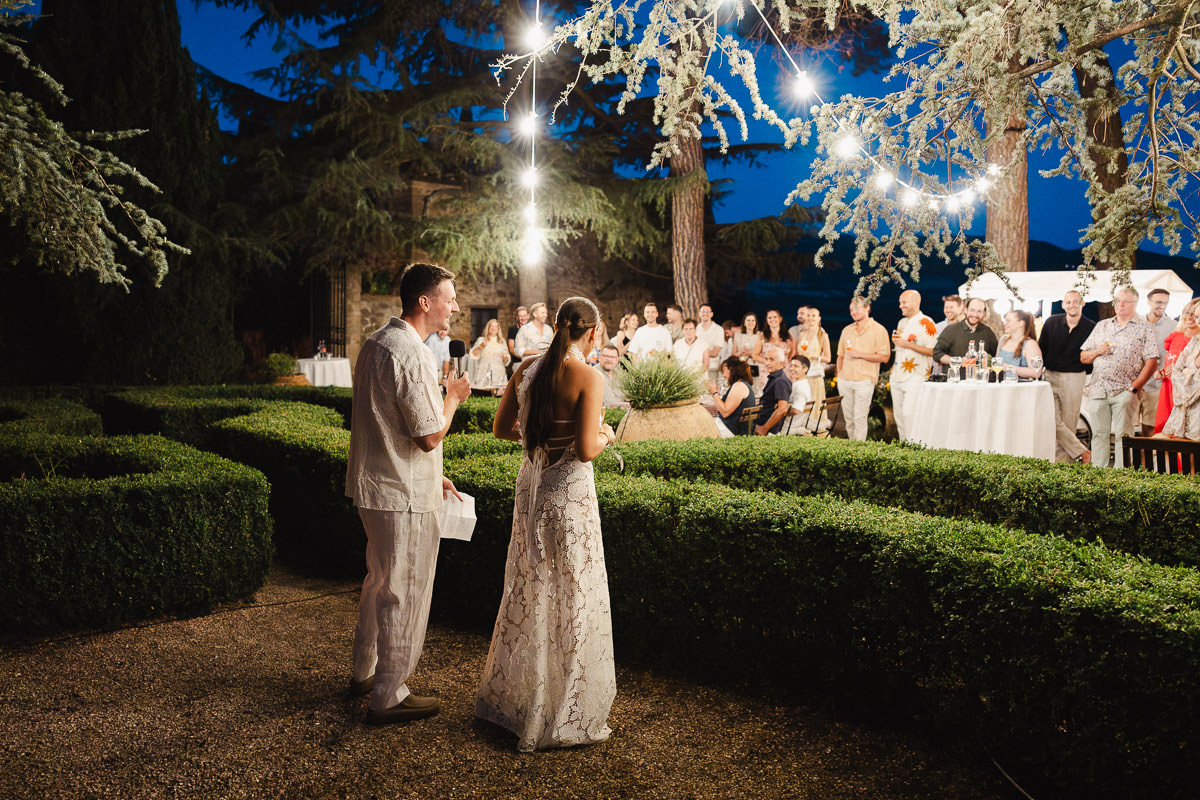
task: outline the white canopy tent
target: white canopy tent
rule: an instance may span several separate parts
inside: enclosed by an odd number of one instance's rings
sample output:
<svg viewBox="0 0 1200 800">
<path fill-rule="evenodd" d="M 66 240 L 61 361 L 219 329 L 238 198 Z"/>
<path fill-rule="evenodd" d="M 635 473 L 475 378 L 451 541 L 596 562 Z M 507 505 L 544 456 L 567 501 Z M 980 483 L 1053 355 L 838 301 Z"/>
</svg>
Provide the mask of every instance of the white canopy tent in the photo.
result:
<svg viewBox="0 0 1200 800">
<path fill-rule="evenodd" d="M 1013 272 L 1005 274 L 1020 296 L 1011 293 L 998 276 L 988 273 L 971 283 L 960 285 L 959 292 L 961 296 L 996 301 L 993 305 L 997 313 L 1003 314 L 1013 307 L 1023 308 L 1044 319 L 1050 312 L 1052 303 L 1060 301 L 1065 293 L 1072 289 L 1079 291 L 1086 302 L 1109 302 L 1113 296 L 1112 272 L 1095 270 L 1089 277 L 1075 270 L 1060 270 L 1037 272 Z M 1148 309 L 1146 297 L 1151 289 L 1166 289 L 1170 294 L 1166 315 L 1177 318 L 1193 295 L 1192 289 L 1172 270 L 1132 270 L 1131 282 L 1139 294 L 1138 313 L 1144 315 Z"/>
</svg>

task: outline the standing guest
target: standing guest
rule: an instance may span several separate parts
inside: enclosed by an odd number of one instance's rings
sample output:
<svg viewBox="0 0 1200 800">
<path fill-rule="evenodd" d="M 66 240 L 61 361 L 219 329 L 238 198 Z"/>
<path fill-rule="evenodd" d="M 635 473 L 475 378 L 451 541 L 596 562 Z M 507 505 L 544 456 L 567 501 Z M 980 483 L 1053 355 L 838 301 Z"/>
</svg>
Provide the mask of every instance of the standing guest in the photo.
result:
<svg viewBox="0 0 1200 800">
<path fill-rule="evenodd" d="M 440 709 L 438 698 L 413 695 L 407 684 L 423 648 L 440 537 L 439 513 L 447 493 L 459 496 L 452 483 L 442 475 L 442 444 L 458 405 L 471 394 L 467 377 L 449 378 L 444 399 L 438 384 L 438 369 L 430 350 L 421 344 L 431 333 L 448 328 L 450 316 L 458 311 L 452 273 L 440 267 L 421 263 L 409 266 L 400 281 L 402 313 L 365 340 L 356 362 L 345 492 L 357 508 L 367 537 L 366 556 L 367 576 L 363 583 L 353 649 L 353 673 L 350 689 L 355 696 L 370 693 L 366 722 L 373 725 L 430 717 Z"/>
<path fill-rule="evenodd" d="M 440 380 L 449 375 L 451 364 L 451 359 L 449 351 L 449 345 L 450 339 L 448 327 L 431 332 L 424 342 L 433 354 L 439 366 Z"/>
<path fill-rule="evenodd" d="M 1178 330 L 1178 322 L 1165 314 L 1170 295 L 1166 289 L 1157 288 L 1151 290 L 1147 295 L 1149 309 L 1145 316 L 1146 321 L 1154 328 L 1160 344 L 1159 353 L 1159 367 L 1165 366 L 1167 357 L 1165 339 Z M 1130 409 L 1132 416 L 1129 428 L 1130 432 L 1137 432 L 1140 424 L 1142 435 L 1148 435 L 1153 429 L 1158 406 L 1158 397 L 1161 390 L 1161 379 L 1157 372 L 1146 384 L 1138 404 Z"/>
<path fill-rule="evenodd" d="M 777 347 L 783 351 L 785 364 L 790 357 L 795 354 L 794 348 L 795 344 L 788 331 L 782 327 L 782 314 L 776 310 L 769 310 L 766 315 L 766 325 L 754 356 L 754 360 L 761 364 L 765 364 L 766 358 L 763 350 L 768 346 Z"/>
<path fill-rule="evenodd" d="M 617 375 L 616 371 L 620 356 L 616 347 L 611 344 L 607 344 L 602 348 L 598 368 L 604 380 L 603 401 L 603 407 L 610 408 L 625 406 L 627 403 L 623 393 L 616 383 Z"/>
<path fill-rule="evenodd" d="M 821 312 L 814 306 L 806 307 L 807 321 L 803 332 L 796 342 L 796 352 L 809 359 L 810 365 L 807 375 L 811 396 L 814 401 L 821 403 L 826 399 L 825 380 L 826 367 L 832 362 L 831 338 L 821 325 Z"/>
<path fill-rule="evenodd" d="M 709 361 L 708 348 L 706 344 L 698 338 L 696 320 L 689 318 L 682 323 L 683 336 L 673 344 L 673 351 L 676 361 L 684 366 L 701 370 L 707 372 Z"/>
<path fill-rule="evenodd" d="M 1193 337 L 1183 349 L 1171 370 L 1171 395 L 1172 409 L 1163 427 L 1161 435 L 1192 440 L 1200 440 L 1200 337 Z"/>
<path fill-rule="evenodd" d="M 672 342 L 678 341 L 682 337 L 683 317 L 682 310 L 678 305 L 670 304 L 666 308 L 666 327 L 672 338 Z"/>
<path fill-rule="evenodd" d="M 601 318 L 597 323 L 593 349 L 589 353 L 585 354 L 585 360 L 589 365 L 594 366 L 599 365 L 602 347 L 607 344 L 609 340 L 607 334 L 606 326 Z"/>
<path fill-rule="evenodd" d="M 1033 316 L 1029 312 L 1019 309 L 1014 309 L 1005 314 L 1003 326 L 1004 334 L 998 344 L 995 360 L 1003 364 L 1012 364 L 1018 377 L 1037 378 L 1041 377 L 1041 369 L 1031 367 L 1031 360 L 1036 357 L 1042 357 L 1042 351 L 1036 339 L 1036 330 Z"/>
<path fill-rule="evenodd" d="M 1080 358 L 1081 347 L 1096 325 L 1095 321 L 1082 316 L 1083 301 L 1079 292 L 1071 290 L 1065 293 L 1062 301 L 1063 313 L 1050 316 L 1043 324 L 1038 342 L 1044 358 L 1044 378 L 1050 385 L 1054 397 L 1056 430 L 1056 461 L 1091 463 L 1092 452 L 1080 443 L 1075 433 L 1083 395 L 1087 368 Z"/>
<path fill-rule="evenodd" d="M 743 316 L 741 330 L 734 333 L 733 344 L 733 355 L 748 361 L 753 358 L 754 353 L 758 349 L 762 336 L 758 328 L 757 316 L 753 313 L 748 313 Z"/>
<path fill-rule="evenodd" d="M 781 433 L 783 423 L 791 406 L 791 381 L 785 370 L 787 361 L 781 348 L 772 345 L 766 348 L 765 359 L 765 369 L 768 374 L 766 383 L 760 398 L 762 408 L 755 421 L 755 434 L 762 436 Z"/>
<path fill-rule="evenodd" d="M 747 426 L 739 422 L 744 411 L 756 405 L 752 389 L 752 380 L 748 364 L 735 356 L 729 356 L 722 363 L 720 369 L 727 386 L 725 392 L 719 396 L 715 382 L 710 381 L 708 387 L 718 413 L 717 427 L 722 438 L 730 438 L 736 435 L 748 435 Z"/>
<path fill-rule="evenodd" d="M 932 319 L 920 311 L 921 295 L 915 290 L 906 290 L 900 294 L 899 305 L 902 317 L 892 338 L 895 351 L 894 363 L 890 373 L 890 387 L 894 416 L 900 441 L 907 441 L 910 425 L 915 410 L 913 406 L 918 388 L 928 377 L 932 363 L 933 346 L 936 342 L 936 328 Z"/>
<path fill-rule="evenodd" d="M 805 305 L 800 305 L 797 309 L 796 319 L 798 324 L 789 327 L 788 332 L 793 342 L 798 342 L 801 338 L 807 326 L 809 306 Z"/>
<path fill-rule="evenodd" d="M 521 327 L 528 323 L 530 316 L 529 312 L 526 306 L 522 305 L 517 307 L 515 315 L 516 323 L 508 327 L 507 334 L 507 345 L 510 356 L 510 365 L 515 369 L 515 364 L 519 362 L 521 358 L 515 353 L 516 343 L 516 337 Z"/>
<path fill-rule="evenodd" d="M 1193 299 L 1184 307 L 1177 330 L 1167 337 L 1165 343 L 1166 355 L 1164 366 L 1159 372 L 1161 386 L 1154 430 L 1155 435 L 1161 432 L 1174 406 L 1172 397 L 1173 387 L 1171 376 L 1174 364 L 1188 343 L 1200 333 L 1200 299 Z"/>
<path fill-rule="evenodd" d="M 870 303 L 863 298 L 855 296 L 849 306 L 852 323 L 844 328 L 840 336 L 837 354 L 837 378 L 845 413 L 848 439 L 865 441 L 867 434 L 867 422 L 869 410 L 882 363 L 887 361 L 891 354 L 890 339 L 885 328 L 870 317 Z"/>
<path fill-rule="evenodd" d="M 718 374 L 719 362 L 718 358 L 725 341 L 725 336 L 722 327 L 714 321 L 711 305 L 702 304 L 699 309 L 699 323 L 697 327 L 697 337 L 705 343 L 709 357 L 708 380 L 715 380 Z"/>
<path fill-rule="evenodd" d="M 506 343 L 500 339 L 500 328 L 498 320 L 493 318 L 487 322 L 483 335 L 477 339 L 469 354 L 478 361 L 474 373 L 481 378 L 481 385 L 491 388 L 504 385 L 506 376 L 506 368 L 511 360 Z"/>
<path fill-rule="evenodd" d="M 983 299 L 973 298 L 966 303 L 966 313 L 964 318 L 945 327 L 940 334 L 934 347 L 933 359 L 948 366 L 951 357 L 961 357 L 966 355 L 970 341 L 982 342 L 987 352 L 994 357 L 998 344 L 997 337 L 990 327 L 981 323 L 987 313 L 987 304 Z"/>
<path fill-rule="evenodd" d="M 668 354 L 672 352 L 672 342 L 670 332 L 657 322 L 658 310 L 655 303 L 651 302 L 644 305 L 643 314 L 646 321 L 645 325 L 637 329 L 630 343 L 627 351 L 633 359 L 654 354 Z"/>
<path fill-rule="evenodd" d="M 935 326 L 939 336 L 947 326 L 965 318 L 964 304 L 961 297 L 957 293 L 942 297 L 944 319 Z"/>
<path fill-rule="evenodd" d="M 516 481 L 512 528 L 504 572 L 504 590 L 476 698 L 475 715 L 516 733 L 520 753 L 604 741 L 612 734 L 606 721 L 616 693 L 613 642 L 608 586 L 592 460 L 617 438 L 602 420 L 602 380 L 583 360 L 583 353 L 592 349 L 599 312 L 593 302 L 579 296 L 565 299 L 555 316 L 556 335 L 543 356 L 522 362 L 504 393 L 492 425 L 495 437 L 521 443 L 524 456 Z"/>
<path fill-rule="evenodd" d="M 725 339 L 718 356 L 718 365 L 724 364 L 725 360 L 733 356 L 735 337 L 739 330 L 737 323 L 733 320 L 727 320 L 721 324 Z"/>
<path fill-rule="evenodd" d="M 531 319 L 517 333 L 516 340 L 515 353 L 518 359 L 522 359 L 542 353 L 549 345 L 555 332 L 547 322 L 547 308 L 545 303 L 539 302 L 530 306 L 529 311 Z"/>
<path fill-rule="evenodd" d="M 619 356 L 625 356 L 629 345 L 638 327 L 639 320 L 636 314 L 631 313 L 623 316 L 618 327 L 618 332 L 614 335 L 610 341 L 618 350 Z"/>
<path fill-rule="evenodd" d="M 1130 288 L 1120 288 L 1114 298 L 1115 316 L 1099 321 L 1081 348 L 1081 362 L 1093 365 L 1092 378 L 1086 389 L 1092 421 L 1092 464 L 1102 467 L 1109 466 L 1110 432 L 1116 436 L 1115 467 L 1123 467 L 1122 438 L 1128 434 L 1130 404 L 1136 403 L 1144 385 L 1156 369 L 1159 343 L 1155 331 L 1149 323 L 1135 317 L 1138 293 Z"/>
</svg>

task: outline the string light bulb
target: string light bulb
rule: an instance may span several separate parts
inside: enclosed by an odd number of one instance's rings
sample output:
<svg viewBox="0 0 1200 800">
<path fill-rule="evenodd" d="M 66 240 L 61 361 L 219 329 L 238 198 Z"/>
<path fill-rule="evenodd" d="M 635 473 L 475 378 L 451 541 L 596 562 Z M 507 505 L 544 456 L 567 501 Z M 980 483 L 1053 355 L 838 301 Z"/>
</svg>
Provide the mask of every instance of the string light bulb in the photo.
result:
<svg viewBox="0 0 1200 800">
<path fill-rule="evenodd" d="M 527 48 L 532 52 L 539 52 L 546 46 L 548 39 L 547 33 L 538 21 L 532 24 L 525 33 L 524 42 Z"/>
<path fill-rule="evenodd" d="M 835 145 L 835 152 L 841 159 L 848 160 L 854 158 L 859 154 L 860 148 L 860 144 L 858 138 L 852 134 L 847 134 L 840 138 Z"/>
<path fill-rule="evenodd" d="M 523 186 L 531 189 L 537 186 L 539 181 L 538 173 L 535 167 L 530 166 L 521 174 L 521 182 Z"/>
<path fill-rule="evenodd" d="M 531 224 L 536 222 L 538 217 L 538 210 L 536 204 L 531 202 L 523 209 L 523 216 L 526 221 Z"/>
<path fill-rule="evenodd" d="M 885 191 L 890 188 L 894 181 L 894 177 L 888 170 L 882 170 L 877 173 L 874 183 L 876 187 L 881 190 Z"/>
<path fill-rule="evenodd" d="M 534 136 L 538 131 L 539 126 L 538 121 L 538 114 L 532 110 L 529 114 L 518 119 L 516 127 L 519 133 L 524 136 L 529 137 Z"/>
<path fill-rule="evenodd" d="M 919 200 L 919 193 L 910 188 L 905 190 L 900 199 L 902 204 L 907 207 L 915 207 Z"/>
<path fill-rule="evenodd" d="M 793 83 L 793 92 L 800 100 L 806 100 L 810 97 L 815 94 L 816 86 L 806 71 L 802 71 L 797 74 Z"/>
</svg>

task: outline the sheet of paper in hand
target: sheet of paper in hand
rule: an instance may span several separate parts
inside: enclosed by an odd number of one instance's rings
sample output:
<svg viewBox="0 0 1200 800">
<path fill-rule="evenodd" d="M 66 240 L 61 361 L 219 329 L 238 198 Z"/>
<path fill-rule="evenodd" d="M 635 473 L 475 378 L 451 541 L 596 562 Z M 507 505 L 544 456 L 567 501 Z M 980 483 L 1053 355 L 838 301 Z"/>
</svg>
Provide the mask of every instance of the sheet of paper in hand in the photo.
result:
<svg viewBox="0 0 1200 800">
<path fill-rule="evenodd" d="M 461 501 L 451 494 L 444 500 L 442 508 L 439 514 L 439 520 L 441 531 L 441 538 L 470 541 L 472 536 L 476 521 L 475 498 L 465 493 L 459 492 L 462 497 Z"/>
</svg>

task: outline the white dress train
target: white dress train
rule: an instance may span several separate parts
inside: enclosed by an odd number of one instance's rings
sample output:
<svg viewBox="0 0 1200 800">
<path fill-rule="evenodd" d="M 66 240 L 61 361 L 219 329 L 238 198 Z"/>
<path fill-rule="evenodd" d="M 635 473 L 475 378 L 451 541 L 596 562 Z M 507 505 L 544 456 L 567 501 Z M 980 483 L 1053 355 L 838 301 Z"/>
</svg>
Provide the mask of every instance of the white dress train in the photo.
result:
<svg viewBox="0 0 1200 800">
<path fill-rule="evenodd" d="M 578 461 L 570 443 L 554 463 L 547 463 L 545 446 L 524 458 L 517 480 L 512 531 L 505 568 L 504 591 L 476 701 L 476 716 L 504 727 L 518 736 L 518 750 L 524 752 L 604 741 L 612 733 L 606 722 L 616 692 L 609 598 L 592 464 Z M 541 363 L 527 367 L 517 393 L 522 431 L 527 415 L 526 392 Z"/>
</svg>

